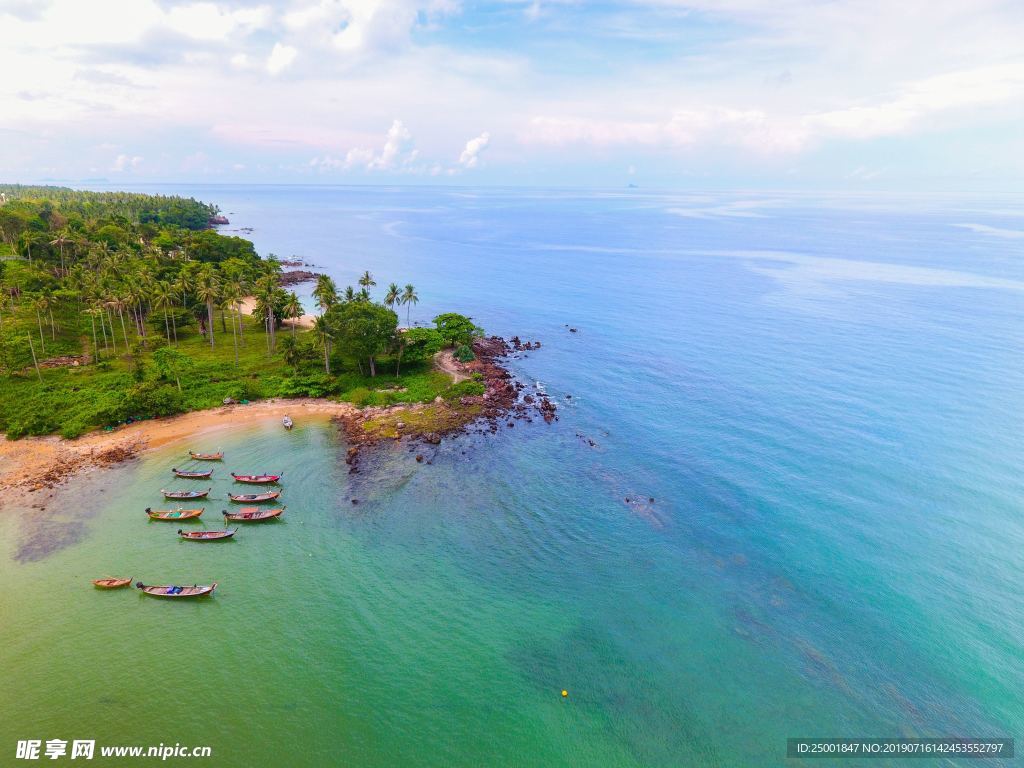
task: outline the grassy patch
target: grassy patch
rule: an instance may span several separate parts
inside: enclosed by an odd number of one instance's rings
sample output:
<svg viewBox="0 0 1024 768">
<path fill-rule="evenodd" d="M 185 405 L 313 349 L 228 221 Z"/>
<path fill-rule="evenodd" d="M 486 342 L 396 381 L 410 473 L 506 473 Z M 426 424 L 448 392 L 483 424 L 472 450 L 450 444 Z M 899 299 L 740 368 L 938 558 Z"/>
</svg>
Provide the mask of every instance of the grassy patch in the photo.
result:
<svg viewBox="0 0 1024 768">
<path fill-rule="evenodd" d="M 431 403 L 412 410 L 384 414 L 367 419 L 363 423 L 363 429 L 372 436 L 382 438 L 398 438 L 402 434 L 425 434 L 434 432 L 441 433 L 462 427 L 479 417 L 483 411 L 483 405 L 475 404 L 454 408 L 445 403 Z M 400 422 L 404 426 L 399 429 Z"/>
</svg>

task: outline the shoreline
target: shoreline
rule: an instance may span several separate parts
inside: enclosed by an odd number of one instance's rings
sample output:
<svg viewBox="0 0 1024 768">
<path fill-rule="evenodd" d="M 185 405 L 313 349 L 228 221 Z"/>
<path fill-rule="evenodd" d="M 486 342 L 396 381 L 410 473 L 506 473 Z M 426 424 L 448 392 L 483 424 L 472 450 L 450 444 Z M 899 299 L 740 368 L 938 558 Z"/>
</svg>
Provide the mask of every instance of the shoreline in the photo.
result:
<svg viewBox="0 0 1024 768">
<path fill-rule="evenodd" d="M 325 420 L 335 417 L 352 415 L 360 410 L 351 404 L 324 399 L 306 398 L 285 399 L 273 398 L 243 405 L 235 404 L 124 425 L 111 431 L 95 431 L 70 441 L 56 436 L 28 437 L 13 441 L 0 438 L 0 493 L 16 492 L 29 494 L 25 500 L 27 506 L 40 507 L 66 481 L 87 471 L 115 466 L 150 450 L 224 429 L 264 421 L 279 420 L 288 414 L 300 424 L 312 417 Z"/>
<path fill-rule="evenodd" d="M 475 341 L 473 347 L 478 359 L 466 364 L 456 362 L 450 353 L 436 360 L 437 369 L 447 373 L 457 383 L 476 376 L 484 385 L 485 393 L 447 402 L 439 396 L 431 402 L 360 408 L 350 403 L 320 398 L 273 398 L 242 404 L 232 404 L 124 425 L 110 431 L 95 431 L 72 440 L 53 435 L 7 440 L 0 434 L 0 495 L 13 492 L 27 494 L 22 505 L 42 510 L 65 482 L 92 470 L 113 467 L 150 450 L 188 439 L 196 449 L 207 450 L 198 441 L 205 435 L 230 427 L 279 420 L 289 414 L 300 425 L 313 419 L 337 422 L 349 443 L 346 460 L 351 472 L 357 472 L 359 451 L 385 441 L 407 439 L 436 445 L 445 437 L 460 434 L 479 424 L 478 433 L 495 433 L 503 423 L 511 429 L 518 418 L 531 423 L 535 414 L 548 423 L 557 420 L 556 407 L 542 392 L 526 393 L 526 388 L 498 360 L 522 348 L 517 336 L 511 343 L 497 336 Z"/>
</svg>

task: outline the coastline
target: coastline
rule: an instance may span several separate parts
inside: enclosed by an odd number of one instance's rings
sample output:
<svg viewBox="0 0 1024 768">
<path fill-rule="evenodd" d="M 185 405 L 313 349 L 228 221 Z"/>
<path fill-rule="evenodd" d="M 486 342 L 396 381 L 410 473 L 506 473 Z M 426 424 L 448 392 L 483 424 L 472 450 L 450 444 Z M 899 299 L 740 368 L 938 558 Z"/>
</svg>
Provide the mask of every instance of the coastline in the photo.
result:
<svg viewBox="0 0 1024 768">
<path fill-rule="evenodd" d="M 531 422 L 534 414 L 549 423 L 557 419 L 556 406 L 541 392 L 523 394 L 526 388 L 498 360 L 523 347 L 516 336 L 511 343 L 497 336 L 474 341 L 475 361 L 464 364 L 441 352 L 434 364 L 457 383 L 477 376 L 486 389 L 483 394 L 446 401 L 439 397 L 430 402 L 379 407 L 358 407 L 350 403 L 322 398 L 272 398 L 244 404 L 233 404 L 166 417 L 136 422 L 108 431 L 96 431 L 71 440 L 52 435 L 10 441 L 0 434 L 0 495 L 13 492 L 28 494 L 24 505 L 42 510 L 64 482 L 92 470 L 116 466 L 151 449 L 186 440 L 197 441 L 214 431 L 264 421 L 278 421 L 288 414 L 300 424 L 312 418 L 335 421 L 343 431 L 350 445 L 346 460 L 352 472 L 358 471 L 358 453 L 364 448 L 389 440 L 411 439 L 434 445 L 446 436 L 462 433 L 479 421 L 481 433 L 495 433 L 503 423 L 511 428 L 516 418 Z"/>
<path fill-rule="evenodd" d="M 200 438 L 223 429 L 263 421 L 278 420 L 290 414 L 299 424 L 312 418 L 325 419 L 358 413 L 359 409 L 348 403 L 312 398 L 280 399 L 274 398 L 242 405 L 236 404 L 125 425 L 111 431 L 96 431 L 70 441 L 56 436 L 29 437 L 14 441 L 0 439 L 0 493 L 18 492 L 30 494 L 25 500 L 30 507 L 44 506 L 55 489 L 71 478 L 94 469 L 114 466 L 145 452 L 174 442 Z"/>
</svg>

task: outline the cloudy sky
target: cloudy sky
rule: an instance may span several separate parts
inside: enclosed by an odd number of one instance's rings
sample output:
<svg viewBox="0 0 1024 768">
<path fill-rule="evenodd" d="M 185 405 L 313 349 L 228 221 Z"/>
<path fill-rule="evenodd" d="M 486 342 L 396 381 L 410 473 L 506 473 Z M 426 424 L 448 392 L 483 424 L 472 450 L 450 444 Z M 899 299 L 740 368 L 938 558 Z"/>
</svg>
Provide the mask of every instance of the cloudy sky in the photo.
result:
<svg viewBox="0 0 1024 768">
<path fill-rule="evenodd" d="M 0 0 L 0 181 L 60 180 L 363 183 L 550 184 L 562 185 L 848 189 L 1019 189 L 1024 176 L 1024 3 L 1019 0 L 496 0 L 279 0 L 275 2 L 179 2 L 167 0 Z"/>
</svg>

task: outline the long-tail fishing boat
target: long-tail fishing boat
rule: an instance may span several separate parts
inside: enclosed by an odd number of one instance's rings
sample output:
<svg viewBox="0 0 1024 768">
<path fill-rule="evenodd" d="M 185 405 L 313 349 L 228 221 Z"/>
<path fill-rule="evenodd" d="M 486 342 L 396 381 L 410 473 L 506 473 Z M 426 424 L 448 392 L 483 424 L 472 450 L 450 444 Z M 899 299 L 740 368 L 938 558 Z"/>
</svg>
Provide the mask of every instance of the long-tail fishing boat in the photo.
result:
<svg viewBox="0 0 1024 768">
<path fill-rule="evenodd" d="M 206 479 L 211 477 L 213 470 L 181 470 L 177 468 L 171 468 L 174 475 L 180 478 L 189 479 Z"/>
<path fill-rule="evenodd" d="M 212 541 L 228 539 L 234 536 L 238 529 L 186 531 L 179 529 L 177 533 L 182 539 L 196 541 Z"/>
<path fill-rule="evenodd" d="M 202 453 L 189 450 L 190 457 L 194 460 L 205 461 L 219 461 L 224 459 L 224 452 L 206 453 Z"/>
<path fill-rule="evenodd" d="M 232 472 L 231 474 L 235 482 L 253 484 L 271 484 L 278 483 L 282 476 L 281 474 L 269 474 L 251 475 L 237 474 Z"/>
<path fill-rule="evenodd" d="M 132 582 L 132 577 L 125 578 L 108 577 L 104 578 L 91 580 L 94 586 L 101 589 L 115 589 L 127 586 Z"/>
<path fill-rule="evenodd" d="M 154 510 L 150 508 L 146 508 L 146 512 L 149 517 L 154 520 L 177 521 L 196 518 L 201 516 L 205 508 L 191 509 L 165 510 Z"/>
<path fill-rule="evenodd" d="M 217 581 L 210 585 L 194 585 L 190 586 L 168 585 L 153 586 L 153 585 L 144 585 L 141 581 L 136 583 L 136 587 L 145 593 L 157 597 L 171 597 L 175 598 L 198 597 L 208 595 L 213 593 L 217 586 Z"/>
<path fill-rule="evenodd" d="M 161 493 L 168 499 L 181 499 L 181 500 L 205 498 L 213 488 L 209 488 L 204 491 L 194 490 L 178 490 L 170 491 L 165 489 L 161 489 Z"/>
<path fill-rule="evenodd" d="M 227 494 L 230 501 L 237 503 L 256 503 L 275 500 L 280 496 L 280 491 L 271 491 L 269 492 L 254 494 Z"/>
<path fill-rule="evenodd" d="M 274 509 L 262 509 L 255 507 L 245 507 L 235 512 L 231 512 L 223 509 L 222 513 L 227 521 L 248 522 L 254 522 L 267 520 L 279 517 L 284 511 L 285 507 Z"/>
</svg>

